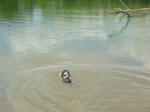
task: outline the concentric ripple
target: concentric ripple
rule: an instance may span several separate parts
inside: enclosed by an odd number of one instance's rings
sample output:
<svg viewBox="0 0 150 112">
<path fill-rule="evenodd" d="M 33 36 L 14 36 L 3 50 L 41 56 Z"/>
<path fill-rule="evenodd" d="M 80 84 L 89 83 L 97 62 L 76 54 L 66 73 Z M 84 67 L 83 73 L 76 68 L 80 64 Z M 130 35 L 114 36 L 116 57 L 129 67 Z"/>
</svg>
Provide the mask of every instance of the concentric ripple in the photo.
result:
<svg viewBox="0 0 150 112">
<path fill-rule="evenodd" d="M 142 111 L 147 112 L 150 108 L 150 78 L 147 73 L 137 73 L 133 71 L 123 70 L 110 69 L 102 67 L 94 66 L 69 66 L 70 70 L 74 83 L 70 85 L 71 84 L 66 84 L 62 82 L 60 77 L 57 76 L 59 72 L 63 70 L 64 68 L 60 66 L 55 66 L 51 67 L 42 67 L 31 70 L 26 73 L 20 78 L 15 81 L 11 86 L 8 91 L 8 98 L 14 107 L 17 112 L 119 112 L 124 111 L 133 112 Z"/>
</svg>

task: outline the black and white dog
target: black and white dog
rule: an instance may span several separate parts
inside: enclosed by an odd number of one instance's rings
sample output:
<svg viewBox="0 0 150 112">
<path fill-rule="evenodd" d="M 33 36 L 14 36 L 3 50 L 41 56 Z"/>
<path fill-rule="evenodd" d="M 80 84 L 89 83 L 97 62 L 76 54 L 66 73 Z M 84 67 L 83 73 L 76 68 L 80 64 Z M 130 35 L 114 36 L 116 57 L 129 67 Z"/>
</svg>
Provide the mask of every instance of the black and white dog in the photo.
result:
<svg viewBox="0 0 150 112">
<path fill-rule="evenodd" d="M 63 70 L 60 74 L 63 81 L 63 82 L 68 83 L 72 84 L 70 83 L 72 83 L 71 76 L 68 70 Z"/>
</svg>

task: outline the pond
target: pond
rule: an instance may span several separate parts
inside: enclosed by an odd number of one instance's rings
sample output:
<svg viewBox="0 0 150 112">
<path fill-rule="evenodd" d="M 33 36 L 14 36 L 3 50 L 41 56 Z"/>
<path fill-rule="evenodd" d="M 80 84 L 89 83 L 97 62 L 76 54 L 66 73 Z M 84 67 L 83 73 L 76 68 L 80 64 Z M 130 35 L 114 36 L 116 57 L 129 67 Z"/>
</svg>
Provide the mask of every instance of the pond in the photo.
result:
<svg viewBox="0 0 150 112">
<path fill-rule="evenodd" d="M 121 15 L 114 16 L 108 13 L 115 8 L 122 7 L 117 0 L 20 0 L 1 0 L 0 3 L 0 80 L 0 111 L 5 112 L 86 112 L 135 112 L 140 111 L 145 112 L 149 112 L 150 108 L 150 49 L 150 13 L 138 13 L 133 17 L 131 18 Z M 68 69 L 70 72 L 74 83 L 70 85 L 62 82 L 61 78 L 57 76 L 63 69 Z M 150 2 L 147 0 L 128 1 L 125 3 L 131 8 L 135 8 L 150 7 Z"/>
</svg>

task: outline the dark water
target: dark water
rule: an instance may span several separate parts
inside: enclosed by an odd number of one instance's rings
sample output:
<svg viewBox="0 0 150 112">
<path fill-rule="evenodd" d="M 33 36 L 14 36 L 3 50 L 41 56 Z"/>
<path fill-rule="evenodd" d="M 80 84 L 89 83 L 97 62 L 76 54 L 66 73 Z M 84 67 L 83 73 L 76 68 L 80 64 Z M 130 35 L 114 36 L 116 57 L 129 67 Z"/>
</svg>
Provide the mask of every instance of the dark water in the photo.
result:
<svg viewBox="0 0 150 112">
<path fill-rule="evenodd" d="M 145 112 L 149 112 L 150 108 L 150 86 L 150 36 L 150 13 L 136 13 L 134 17 L 130 19 L 122 15 L 114 16 L 107 13 L 116 7 L 121 7 L 120 3 L 116 0 L 0 0 L 0 81 L 0 111 L 5 112 L 78 112 L 120 112 L 124 111 L 133 112 L 141 111 Z M 56 75 L 65 68 L 69 69 L 72 75 L 74 81 L 74 85 L 67 85 L 61 82 L 61 79 Z M 131 0 L 126 2 L 130 8 L 135 8 L 150 7 L 150 2 L 147 0 Z"/>
</svg>

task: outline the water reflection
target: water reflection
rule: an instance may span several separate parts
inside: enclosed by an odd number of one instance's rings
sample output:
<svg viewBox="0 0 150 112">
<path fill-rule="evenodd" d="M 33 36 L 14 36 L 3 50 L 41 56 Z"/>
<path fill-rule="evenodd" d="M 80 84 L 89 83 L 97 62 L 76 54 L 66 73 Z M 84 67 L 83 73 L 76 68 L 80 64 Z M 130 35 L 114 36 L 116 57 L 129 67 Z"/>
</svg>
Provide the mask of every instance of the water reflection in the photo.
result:
<svg viewBox="0 0 150 112">
<path fill-rule="evenodd" d="M 125 18 L 126 20 L 125 24 L 119 29 L 121 30 L 115 31 L 111 34 L 109 34 L 109 36 L 110 38 L 115 37 L 122 33 L 123 33 L 123 31 L 127 28 L 131 18 L 128 17 L 124 17 L 127 15 L 122 15 L 120 18 L 120 22 Z"/>
</svg>

